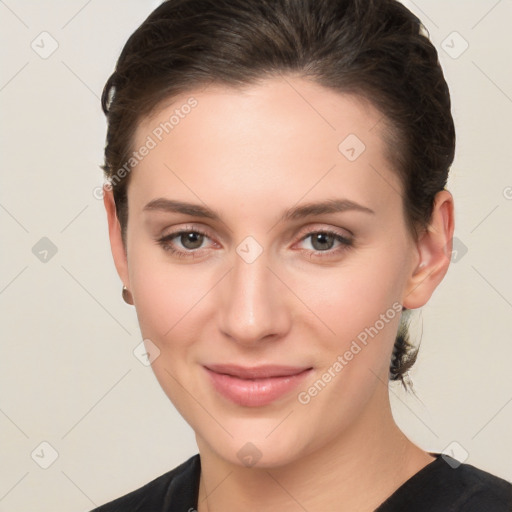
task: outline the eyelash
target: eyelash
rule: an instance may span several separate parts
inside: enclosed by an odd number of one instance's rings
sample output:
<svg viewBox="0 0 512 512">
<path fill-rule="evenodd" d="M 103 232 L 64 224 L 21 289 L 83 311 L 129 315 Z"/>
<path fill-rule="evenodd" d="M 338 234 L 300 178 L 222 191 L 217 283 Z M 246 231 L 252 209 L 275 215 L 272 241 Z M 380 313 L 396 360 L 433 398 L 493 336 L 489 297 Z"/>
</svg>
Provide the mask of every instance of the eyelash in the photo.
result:
<svg viewBox="0 0 512 512">
<path fill-rule="evenodd" d="M 315 231 L 310 231 L 300 239 L 301 242 L 316 234 L 321 234 L 333 236 L 336 241 L 340 242 L 341 246 L 336 249 L 331 249 L 324 251 L 301 249 L 301 251 L 311 253 L 311 257 L 316 257 L 323 258 L 336 255 L 353 247 L 353 240 L 339 234 L 338 232 L 329 230 L 317 230 Z M 185 251 L 177 249 L 170 243 L 170 241 L 184 234 L 188 234 L 192 233 L 204 236 L 210 238 L 207 233 L 196 228 L 191 229 L 182 229 L 159 238 L 156 241 L 164 250 L 180 258 L 194 257 L 202 249 L 189 250 Z"/>
</svg>

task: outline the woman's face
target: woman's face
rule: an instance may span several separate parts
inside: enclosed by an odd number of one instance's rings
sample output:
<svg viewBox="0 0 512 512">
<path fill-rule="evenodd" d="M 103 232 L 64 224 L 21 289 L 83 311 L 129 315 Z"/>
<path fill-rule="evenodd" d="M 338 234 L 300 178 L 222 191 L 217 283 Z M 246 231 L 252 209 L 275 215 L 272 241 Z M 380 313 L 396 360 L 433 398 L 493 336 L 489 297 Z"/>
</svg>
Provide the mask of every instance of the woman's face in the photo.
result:
<svg viewBox="0 0 512 512">
<path fill-rule="evenodd" d="M 162 388 L 197 435 L 198 442 L 232 463 L 270 467 L 291 462 L 348 434 L 350 428 L 376 422 L 386 403 L 389 365 L 402 307 L 418 307 L 429 298 L 417 291 L 413 277 L 421 256 L 406 227 L 402 206 L 401 184 L 386 158 L 379 112 L 353 96 L 341 95 L 300 78 L 271 79 L 241 91 L 215 86 L 178 97 L 138 126 L 134 147 L 138 154 L 128 189 L 127 261 L 117 258 L 121 276 L 133 295 L 142 334 L 153 360 L 152 367 Z M 262 369 L 270 379 L 249 380 L 251 370 L 270 365 L 287 368 Z M 174 210 L 172 201 L 181 203 L 181 211 Z"/>
</svg>

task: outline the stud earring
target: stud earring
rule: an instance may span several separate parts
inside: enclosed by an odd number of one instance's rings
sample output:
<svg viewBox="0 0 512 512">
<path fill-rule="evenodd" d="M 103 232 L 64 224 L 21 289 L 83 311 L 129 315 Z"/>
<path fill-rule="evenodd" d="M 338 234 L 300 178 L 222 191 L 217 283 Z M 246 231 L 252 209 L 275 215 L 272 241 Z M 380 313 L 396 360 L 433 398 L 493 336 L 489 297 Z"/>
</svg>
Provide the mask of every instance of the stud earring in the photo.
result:
<svg viewBox="0 0 512 512">
<path fill-rule="evenodd" d="M 122 292 L 122 297 L 126 304 L 132 305 L 134 304 L 132 295 L 130 291 L 124 286 L 123 285 Z"/>
</svg>

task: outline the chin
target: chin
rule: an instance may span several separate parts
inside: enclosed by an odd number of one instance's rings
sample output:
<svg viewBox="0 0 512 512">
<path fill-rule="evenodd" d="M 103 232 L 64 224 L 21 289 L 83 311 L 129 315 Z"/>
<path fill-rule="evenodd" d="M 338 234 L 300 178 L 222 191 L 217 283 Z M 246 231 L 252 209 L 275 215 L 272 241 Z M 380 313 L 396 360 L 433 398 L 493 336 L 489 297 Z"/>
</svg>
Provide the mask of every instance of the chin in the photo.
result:
<svg viewBox="0 0 512 512">
<path fill-rule="evenodd" d="M 226 428 L 233 437 L 225 434 L 222 440 L 217 434 L 212 436 L 211 430 L 202 438 L 202 443 L 198 442 L 199 448 L 204 442 L 209 446 L 209 450 L 215 452 L 217 456 L 234 465 L 250 468 L 276 468 L 293 463 L 305 454 L 306 441 L 298 438 L 301 426 L 283 425 L 278 426 L 286 414 L 277 420 L 265 418 L 264 422 L 248 419 L 237 426 L 231 425 Z"/>
<path fill-rule="evenodd" d="M 267 442 L 263 443 L 257 441 L 254 443 L 250 441 L 246 441 L 239 446 L 237 445 L 232 446 L 230 451 L 223 457 L 231 463 L 241 467 L 263 469 L 268 469 L 286 466 L 295 462 L 300 456 L 296 446 L 285 445 L 282 443 Z"/>
</svg>

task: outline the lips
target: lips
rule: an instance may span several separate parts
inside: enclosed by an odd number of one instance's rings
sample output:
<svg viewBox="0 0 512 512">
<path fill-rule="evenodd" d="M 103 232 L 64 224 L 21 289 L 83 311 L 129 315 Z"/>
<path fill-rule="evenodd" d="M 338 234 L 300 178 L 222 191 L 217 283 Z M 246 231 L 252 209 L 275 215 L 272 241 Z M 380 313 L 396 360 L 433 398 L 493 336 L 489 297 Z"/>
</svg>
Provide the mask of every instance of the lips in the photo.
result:
<svg viewBox="0 0 512 512">
<path fill-rule="evenodd" d="M 215 390 L 232 402 L 240 406 L 255 407 L 267 405 L 289 393 L 312 371 L 312 367 L 297 367 L 278 365 L 267 365 L 255 367 L 245 367 L 234 365 L 218 364 L 220 365 L 209 365 L 204 367 Z"/>
</svg>

